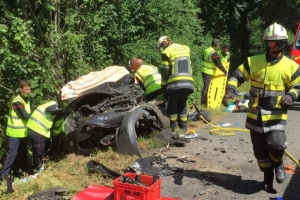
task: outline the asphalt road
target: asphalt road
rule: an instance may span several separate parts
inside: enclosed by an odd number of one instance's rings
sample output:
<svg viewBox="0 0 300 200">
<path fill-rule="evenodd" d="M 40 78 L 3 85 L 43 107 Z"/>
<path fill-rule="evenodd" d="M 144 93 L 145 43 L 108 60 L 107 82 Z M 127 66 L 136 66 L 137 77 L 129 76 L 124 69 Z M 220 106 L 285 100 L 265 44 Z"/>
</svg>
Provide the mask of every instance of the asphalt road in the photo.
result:
<svg viewBox="0 0 300 200">
<path fill-rule="evenodd" d="M 234 136 L 226 137 L 217 135 L 213 135 L 209 133 L 213 126 L 205 124 L 202 129 L 197 132 L 200 137 L 193 139 L 184 147 L 173 147 L 169 150 L 163 149 L 162 154 L 168 156 L 176 156 L 179 158 L 186 158 L 179 161 L 175 158 L 168 158 L 167 161 L 171 167 L 177 167 L 179 170 L 174 175 L 163 177 L 161 188 L 161 196 L 166 197 L 179 198 L 183 200 L 197 199 L 214 200 L 240 199 L 247 200 L 271 200 L 280 197 L 285 200 L 300 200 L 300 170 L 290 158 L 285 157 L 284 161 L 287 173 L 287 178 L 284 184 L 278 184 L 274 179 L 274 187 L 278 192 L 275 194 L 270 194 L 262 190 L 263 186 L 262 182 L 263 178 L 263 174 L 258 167 L 253 152 L 249 133 L 240 131 L 234 131 Z M 286 129 L 288 145 L 287 151 L 299 161 L 300 143 L 300 104 L 298 101 L 288 113 L 288 124 Z M 213 120 L 214 124 L 221 123 L 223 124 L 230 123 L 229 128 L 244 128 L 245 125 L 246 113 L 229 113 L 225 117 L 217 122 Z"/>
</svg>

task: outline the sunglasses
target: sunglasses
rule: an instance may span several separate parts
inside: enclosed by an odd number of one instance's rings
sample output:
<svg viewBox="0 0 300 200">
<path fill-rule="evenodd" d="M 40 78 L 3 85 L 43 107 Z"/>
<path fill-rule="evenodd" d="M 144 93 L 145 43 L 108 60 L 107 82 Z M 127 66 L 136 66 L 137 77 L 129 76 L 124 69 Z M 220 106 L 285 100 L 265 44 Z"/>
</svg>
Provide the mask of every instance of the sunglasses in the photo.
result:
<svg viewBox="0 0 300 200">
<path fill-rule="evenodd" d="M 287 42 L 282 40 L 277 40 L 279 41 L 268 41 L 267 43 L 270 48 L 276 48 L 274 47 L 283 48 L 287 43 Z"/>
</svg>

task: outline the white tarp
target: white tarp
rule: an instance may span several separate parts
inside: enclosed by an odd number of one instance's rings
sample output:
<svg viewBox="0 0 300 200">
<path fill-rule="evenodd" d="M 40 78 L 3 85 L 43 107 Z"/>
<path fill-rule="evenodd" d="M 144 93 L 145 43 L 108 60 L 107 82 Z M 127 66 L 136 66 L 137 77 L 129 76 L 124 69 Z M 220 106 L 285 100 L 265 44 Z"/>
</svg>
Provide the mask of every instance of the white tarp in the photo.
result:
<svg viewBox="0 0 300 200">
<path fill-rule="evenodd" d="M 61 99 L 64 100 L 73 98 L 77 97 L 80 93 L 94 87 L 99 85 L 105 82 L 114 82 L 118 80 L 127 74 L 129 74 L 129 72 L 125 67 L 121 66 L 110 66 L 103 69 L 105 70 L 99 71 L 91 72 L 88 74 L 84 75 L 73 81 L 69 81 L 61 90 Z"/>
</svg>

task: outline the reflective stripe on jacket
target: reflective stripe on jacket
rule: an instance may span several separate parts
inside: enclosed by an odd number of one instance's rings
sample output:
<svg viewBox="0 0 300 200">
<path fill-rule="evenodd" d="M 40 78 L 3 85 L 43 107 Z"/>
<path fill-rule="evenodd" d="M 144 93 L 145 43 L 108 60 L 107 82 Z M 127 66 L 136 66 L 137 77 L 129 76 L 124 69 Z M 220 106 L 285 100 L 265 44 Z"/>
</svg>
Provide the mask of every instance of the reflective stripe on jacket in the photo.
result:
<svg viewBox="0 0 300 200">
<path fill-rule="evenodd" d="M 162 65 L 159 69 L 162 77 L 162 86 L 166 85 L 166 90 L 188 89 L 192 91 L 194 90 L 194 86 L 192 72 L 190 57 L 190 51 L 189 47 L 185 45 L 181 45 L 176 43 L 171 43 L 162 53 Z"/>
<path fill-rule="evenodd" d="M 212 47 L 209 47 L 204 50 L 204 59 L 202 67 L 200 69 L 201 72 L 212 75 L 214 74 L 216 70 L 216 66 L 213 61 L 212 62 L 211 56 L 215 51 L 216 50 Z"/>
<path fill-rule="evenodd" d="M 284 56 L 276 64 L 267 63 L 265 54 L 253 56 L 248 58 L 249 67 L 245 68 L 245 65 L 241 65 L 233 74 L 230 78 L 228 82 L 227 88 L 231 88 L 236 89 L 242 82 L 238 81 L 244 81 L 251 80 L 250 97 L 248 113 L 247 114 L 246 127 L 251 130 L 258 132 L 265 133 L 276 130 L 285 130 L 287 118 L 287 109 L 281 107 L 280 103 L 283 96 L 287 93 L 292 95 L 293 97 L 298 98 L 300 89 L 300 72 L 298 64 Z"/>
<path fill-rule="evenodd" d="M 52 126 L 53 122 L 54 116 L 51 115 L 46 113 L 45 110 L 50 106 L 56 105 L 58 104 L 54 101 L 50 101 L 37 107 L 35 111 L 32 114 L 28 121 L 27 126 L 27 127 L 40 134 L 46 137 L 46 138 L 50 138 L 50 130 Z"/>
<path fill-rule="evenodd" d="M 22 137 L 27 137 L 27 132 L 26 128 L 27 120 L 21 119 L 16 113 L 12 107 L 10 109 L 7 126 L 6 133 L 6 135 L 13 137 L 24 138 Z M 24 106 L 24 108 L 27 113 L 31 113 L 30 101 L 29 101 L 26 103 L 23 98 L 19 95 L 17 97 L 13 99 L 12 103 L 18 102 L 18 101 L 22 103 Z"/>
<path fill-rule="evenodd" d="M 135 75 L 142 83 L 144 86 L 146 95 L 151 93 L 157 90 L 161 89 L 161 76 L 158 72 L 157 68 L 153 66 L 149 65 L 143 65 L 136 71 Z"/>
</svg>

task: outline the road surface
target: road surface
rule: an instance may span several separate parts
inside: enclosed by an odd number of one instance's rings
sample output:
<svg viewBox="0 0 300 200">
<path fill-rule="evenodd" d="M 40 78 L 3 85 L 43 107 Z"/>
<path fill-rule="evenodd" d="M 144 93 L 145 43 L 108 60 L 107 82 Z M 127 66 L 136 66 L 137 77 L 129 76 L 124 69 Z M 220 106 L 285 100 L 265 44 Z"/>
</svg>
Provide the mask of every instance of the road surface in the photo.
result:
<svg viewBox="0 0 300 200">
<path fill-rule="evenodd" d="M 217 135 L 213 135 L 209 133 L 213 126 L 205 124 L 202 129 L 197 132 L 199 137 L 190 141 L 185 147 L 171 147 L 171 149 L 163 151 L 162 154 L 168 156 L 174 156 L 187 159 L 179 161 L 175 158 L 168 158 L 167 161 L 171 167 L 183 168 L 183 171 L 178 170 L 174 175 L 163 177 L 161 188 L 161 196 L 168 197 L 179 198 L 183 200 L 189 200 L 193 199 L 198 200 L 202 199 L 209 200 L 230 200 L 234 199 L 241 200 L 271 200 L 280 197 L 285 200 L 300 200 L 300 170 L 290 158 L 285 157 L 284 161 L 287 173 L 287 178 L 284 184 L 278 184 L 274 179 L 274 187 L 278 192 L 275 194 L 270 194 L 262 190 L 263 186 L 262 182 L 263 178 L 263 174 L 258 167 L 253 152 L 249 132 L 235 131 L 233 136 L 227 137 Z M 296 102 L 294 106 L 288 113 L 288 124 L 286 129 L 288 145 L 287 151 L 298 160 L 300 156 L 300 103 Z M 223 124 L 230 123 L 229 128 L 244 128 L 245 125 L 246 113 L 229 113 L 226 116 L 214 124 L 221 123 Z"/>
</svg>

